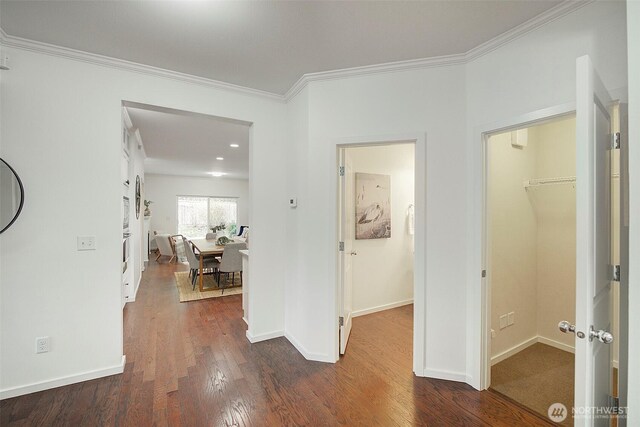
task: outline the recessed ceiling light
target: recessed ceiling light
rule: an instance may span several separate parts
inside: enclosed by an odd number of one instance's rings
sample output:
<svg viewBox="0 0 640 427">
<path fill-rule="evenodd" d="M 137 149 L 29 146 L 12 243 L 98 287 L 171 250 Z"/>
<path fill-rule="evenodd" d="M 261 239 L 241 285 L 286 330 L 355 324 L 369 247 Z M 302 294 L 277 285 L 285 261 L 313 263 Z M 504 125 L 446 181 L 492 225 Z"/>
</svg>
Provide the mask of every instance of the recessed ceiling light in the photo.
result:
<svg viewBox="0 0 640 427">
<path fill-rule="evenodd" d="M 226 175 L 226 173 L 222 172 L 209 172 L 209 174 L 215 177 L 220 177 Z"/>
<path fill-rule="evenodd" d="M 240 145 L 233 143 L 235 144 L 230 144 L 230 147 L 234 148 L 238 148 L 239 146 Z"/>
<path fill-rule="evenodd" d="M 216 160 L 224 160 L 224 158 L 222 157 L 216 157 Z"/>
</svg>

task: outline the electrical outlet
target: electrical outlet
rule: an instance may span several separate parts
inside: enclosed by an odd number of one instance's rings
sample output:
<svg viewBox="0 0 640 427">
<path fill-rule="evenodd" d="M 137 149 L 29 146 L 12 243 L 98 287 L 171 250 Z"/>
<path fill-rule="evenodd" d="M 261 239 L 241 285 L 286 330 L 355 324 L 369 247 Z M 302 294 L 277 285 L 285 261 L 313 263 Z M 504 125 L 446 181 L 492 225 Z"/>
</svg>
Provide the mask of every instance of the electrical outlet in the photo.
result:
<svg viewBox="0 0 640 427">
<path fill-rule="evenodd" d="M 509 312 L 508 315 L 508 326 L 510 326 L 514 324 L 515 322 L 515 312 Z"/>
<path fill-rule="evenodd" d="M 493 329 L 491 329 L 491 337 L 492 339 L 496 337 L 497 334 L 495 330 Z"/>
<path fill-rule="evenodd" d="M 95 236 L 78 236 L 77 239 L 77 251 L 95 250 L 96 248 L 95 240 Z"/>
<path fill-rule="evenodd" d="M 45 353 L 50 351 L 50 337 L 46 336 L 47 337 L 37 337 L 36 340 L 36 353 Z"/>
<path fill-rule="evenodd" d="M 507 327 L 508 326 L 507 321 L 507 316 L 506 314 L 501 316 L 500 315 L 499 322 L 500 329 L 503 329 Z"/>
</svg>

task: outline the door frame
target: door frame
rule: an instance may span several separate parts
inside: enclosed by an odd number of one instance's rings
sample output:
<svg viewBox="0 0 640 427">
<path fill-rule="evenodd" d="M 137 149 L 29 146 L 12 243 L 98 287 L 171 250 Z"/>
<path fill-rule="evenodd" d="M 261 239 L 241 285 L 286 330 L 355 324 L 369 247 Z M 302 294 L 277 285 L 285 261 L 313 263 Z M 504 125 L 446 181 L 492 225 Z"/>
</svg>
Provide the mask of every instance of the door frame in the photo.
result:
<svg viewBox="0 0 640 427">
<path fill-rule="evenodd" d="M 414 302 L 413 339 L 413 372 L 418 376 L 425 376 L 426 308 L 426 163 L 426 133 L 419 132 L 415 133 L 348 137 L 334 139 L 335 148 L 332 152 L 330 161 L 332 186 L 334 192 L 333 203 L 333 233 L 335 244 L 335 256 L 333 261 L 335 266 L 335 315 L 330 318 L 335 350 L 334 355 L 335 361 L 339 360 L 339 316 L 342 311 L 341 278 L 342 273 L 339 260 L 340 254 L 338 250 L 340 211 L 340 200 L 338 172 L 340 150 L 347 148 L 413 143 L 414 149 L 415 232 L 414 237 L 414 271 L 413 280 Z"/>
<path fill-rule="evenodd" d="M 474 347 L 480 349 L 478 362 L 476 366 L 480 368 L 479 377 L 480 381 L 479 390 L 485 390 L 490 386 L 491 376 L 491 335 L 490 331 L 491 319 L 491 271 L 489 270 L 490 260 L 490 208 L 488 201 L 489 145 L 489 136 L 496 134 L 553 121 L 566 116 L 575 115 L 576 111 L 576 103 L 567 103 L 523 114 L 477 128 L 475 134 L 479 136 L 482 154 L 480 159 L 482 175 L 481 184 L 481 214 L 481 270 L 487 273 L 483 278 L 481 273 L 477 276 L 479 280 L 478 286 L 480 290 L 479 299 L 479 309 L 480 319 L 473 319 L 477 332 L 474 336 L 478 341 Z"/>
</svg>

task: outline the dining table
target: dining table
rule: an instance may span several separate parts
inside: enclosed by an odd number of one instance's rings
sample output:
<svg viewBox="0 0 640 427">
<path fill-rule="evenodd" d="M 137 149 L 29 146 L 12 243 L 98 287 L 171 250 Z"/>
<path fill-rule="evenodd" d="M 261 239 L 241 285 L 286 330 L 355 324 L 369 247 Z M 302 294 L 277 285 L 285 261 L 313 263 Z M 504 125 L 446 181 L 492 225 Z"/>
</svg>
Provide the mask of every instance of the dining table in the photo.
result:
<svg viewBox="0 0 640 427">
<path fill-rule="evenodd" d="M 204 274 L 203 261 L 204 257 L 211 256 L 222 255 L 224 250 L 224 246 L 216 244 L 216 240 L 200 239 L 192 239 L 190 241 L 193 247 L 199 254 L 199 291 L 202 292 L 218 289 L 214 287 L 210 288 L 204 288 L 204 284 L 203 275 Z"/>
</svg>

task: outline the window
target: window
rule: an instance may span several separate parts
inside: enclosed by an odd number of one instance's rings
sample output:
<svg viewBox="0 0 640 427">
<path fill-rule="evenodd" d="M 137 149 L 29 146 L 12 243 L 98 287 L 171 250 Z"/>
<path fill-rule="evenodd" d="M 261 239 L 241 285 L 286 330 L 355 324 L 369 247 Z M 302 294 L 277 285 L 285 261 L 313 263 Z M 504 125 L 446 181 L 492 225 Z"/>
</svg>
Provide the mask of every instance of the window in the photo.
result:
<svg viewBox="0 0 640 427">
<path fill-rule="evenodd" d="M 225 234 L 232 235 L 235 233 L 237 226 L 237 199 L 228 197 L 209 197 L 187 196 L 178 196 L 178 233 L 183 235 L 188 238 L 204 238 L 211 228 L 222 223 L 226 224 Z"/>
</svg>

